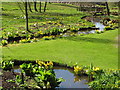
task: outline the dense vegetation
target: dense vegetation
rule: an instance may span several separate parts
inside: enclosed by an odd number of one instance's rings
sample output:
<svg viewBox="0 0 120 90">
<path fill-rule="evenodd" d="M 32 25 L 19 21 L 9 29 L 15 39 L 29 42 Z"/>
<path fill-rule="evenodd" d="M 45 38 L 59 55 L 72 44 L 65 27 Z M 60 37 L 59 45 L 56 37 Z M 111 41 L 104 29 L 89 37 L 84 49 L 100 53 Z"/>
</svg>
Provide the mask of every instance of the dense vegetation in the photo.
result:
<svg viewBox="0 0 120 90">
<path fill-rule="evenodd" d="M 74 73 L 80 75 L 84 74 L 90 77 L 93 81 L 89 83 L 90 87 L 94 89 L 95 88 L 120 88 L 119 74 L 119 70 L 110 70 L 113 69 L 117 69 L 118 67 L 118 19 L 118 12 L 117 14 L 118 7 L 114 5 L 110 9 L 110 16 L 106 16 L 106 14 L 98 12 L 94 14 L 92 12 L 82 11 L 82 12 L 78 10 L 79 6 L 75 5 L 60 3 L 48 3 L 47 5 L 46 12 L 43 12 L 44 3 L 41 3 L 42 7 L 42 12 L 38 12 L 34 11 L 33 5 L 31 2 L 32 8 L 31 6 L 32 12 L 28 11 L 29 17 L 29 28 L 30 32 L 26 31 L 25 19 L 24 3 L 20 2 L 19 3 L 11 2 L 3 2 L 1 7 L 2 11 L 2 26 L 0 29 L 0 33 L 2 33 L 1 39 L 2 57 L 3 60 L 2 67 L 5 70 L 11 70 L 13 66 L 13 62 L 11 60 L 35 61 L 37 60 L 38 65 L 26 64 L 26 63 L 20 66 L 24 74 L 29 74 L 30 78 L 33 78 L 36 86 L 40 88 L 54 88 L 58 86 L 61 81 L 60 79 L 56 79 L 55 75 L 52 68 L 52 62 L 50 61 L 56 62 L 63 64 L 67 64 L 69 66 L 74 66 Z M 100 31 L 99 28 L 95 27 L 94 23 L 91 21 L 90 17 L 95 18 L 100 18 L 99 22 L 105 24 L 105 27 L 103 31 Z M 24 82 L 19 75 L 15 77 L 18 82 L 13 81 L 7 81 L 16 83 L 20 86 L 25 87 L 29 84 L 23 84 Z M 49 61 L 51 66 L 46 68 L 47 64 L 38 60 Z M 94 28 L 95 33 L 85 34 L 86 30 L 88 32 Z M 95 5 L 101 7 L 107 7 L 104 5 L 99 5 L 99 3 Z M 40 63 L 45 64 L 43 69 L 41 65 L 39 68 Z M 85 33 L 77 33 L 82 31 Z M 27 80 L 28 76 L 24 79 Z M 39 7 L 38 3 L 36 7 Z M 30 70 L 32 72 L 26 72 Z M 92 64 L 88 66 L 91 62 Z M 106 11 L 106 9 L 103 10 Z M 112 80 L 109 79 L 112 78 Z"/>
</svg>

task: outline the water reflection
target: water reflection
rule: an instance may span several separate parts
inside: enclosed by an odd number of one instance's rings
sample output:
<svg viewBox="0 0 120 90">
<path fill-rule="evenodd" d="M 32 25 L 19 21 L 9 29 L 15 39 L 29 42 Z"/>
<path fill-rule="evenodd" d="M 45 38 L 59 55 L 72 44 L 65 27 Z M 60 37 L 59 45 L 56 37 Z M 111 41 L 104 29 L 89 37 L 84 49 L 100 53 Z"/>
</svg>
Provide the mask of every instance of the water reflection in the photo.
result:
<svg viewBox="0 0 120 90">
<path fill-rule="evenodd" d="M 59 78 L 61 77 L 67 81 L 61 83 L 59 88 L 89 88 L 89 87 L 86 83 L 88 82 L 86 77 L 82 77 L 76 76 L 68 70 L 58 69 L 54 69 L 55 73 L 56 73 L 56 77 Z"/>
<path fill-rule="evenodd" d="M 89 87 L 86 83 L 88 82 L 88 78 L 84 76 L 80 76 L 82 77 L 75 75 L 74 76 L 73 70 L 65 68 L 55 67 L 54 66 L 54 70 L 56 74 L 57 79 L 58 78 L 62 77 L 62 78 L 66 80 L 59 85 L 61 86 L 57 88 L 89 88 Z M 14 72 L 20 73 L 21 71 L 21 69 L 20 68 L 16 68 L 15 67 Z"/>
<path fill-rule="evenodd" d="M 99 22 L 92 22 L 94 23 L 96 28 L 99 28 L 99 31 L 103 31 L 105 26 Z"/>
<path fill-rule="evenodd" d="M 91 22 L 93 22 L 94 23 L 96 28 L 100 28 L 97 30 L 102 31 L 104 31 L 105 26 L 101 23 L 100 24 L 100 20 L 101 19 L 97 18 L 92 19 L 91 17 Z M 74 34 L 79 34 L 77 35 L 82 34 L 87 34 L 96 33 L 96 30 L 84 30 L 86 31 L 82 30 L 77 32 Z M 69 32 L 69 31 L 61 36 L 66 37 L 71 36 L 71 33 L 73 32 Z"/>
</svg>

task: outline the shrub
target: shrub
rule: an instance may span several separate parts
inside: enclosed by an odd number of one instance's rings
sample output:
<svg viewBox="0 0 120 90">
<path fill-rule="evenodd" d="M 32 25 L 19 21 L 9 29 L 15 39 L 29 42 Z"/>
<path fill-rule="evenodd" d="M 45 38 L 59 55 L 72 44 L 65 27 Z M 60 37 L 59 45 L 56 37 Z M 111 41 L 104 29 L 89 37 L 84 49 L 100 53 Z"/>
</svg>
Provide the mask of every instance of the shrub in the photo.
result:
<svg viewBox="0 0 120 90">
<path fill-rule="evenodd" d="M 79 66 L 75 66 L 74 69 L 75 74 L 82 75 L 80 74 L 85 74 L 89 76 L 89 80 L 93 80 L 90 82 L 89 83 L 90 88 L 94 89 L 92 90 L 101 89 L 99 90 L 104 89 L 105 89 L 105 90 L 109 88 L 110 89 L 120 89 L 120 70 L 107 70 L 101 69 L 98 67 L 94 67 L 91 63 L 91 65 L 87 67 L 85 66 L 81 67 Z"/>
<path fill-rule="evenodd" d="M 8 41 L 7 40 L 3 40 L 1 41 L 2 45 L 2 46 L 6 46 L 8 43 Z"/>
<path fill-rule="evenodd" d="M 15 62 L 9 61 L 2 61 L 2 69 L 8 71 L 6 70 L 10 70 L 13 69 L 14 63 Z"/>
<path fill-rule="evenodd" d="M 113 30 L 113 28 L 109 26 L 107 26 L 106 25 L 105 30 Z"/>
<path fill-rule="evenodd" d="M 96 30 L 94 31 L 98 34 L 102 33 L 100 32 L 102 31 Z"/>
<path fill-rule="evenodd" d="M 33 42 L 37 42 L 40 41 L 36 38 L 34 38 L 30 41 Z"/>
<path fill-rule="evenodd" d="M 30 43 L 31 42 L 30 38 L 26 39 L 23 39 L 18 42 L 22 43 Z"/>
<path fill-rule="evenodd" d="M 119 82 L 120 78 L 120 70 L 111 70 L 113 71 L 109 70 L 111 71 L 107 71 L 99 76 L 100 77 L 95 78 L 95 80 L 89 83 L 90 87 L 94 89 L 98 88 L 101 89 L 108 89 L 106 88 L 112 89 L 116 89 L 120 88 L 120 80 Z"/>
<path fill-rule="evenodd" d="M 55 39 L 55 36 L 44 36 L 43 38 L 44 40 L 48 40 Z"/>
<path fill-rule="evenodd" d="M 74 69 L 75 74 L 80 74 L 78 75 L 82 74 L 83 70 L 83 68 L 78 66 L 75 66 Z"/>
<path fill-rule="evenodd" d="M 56 78 L 55 72 L 54 71 L 52 67 L 53 67 L 53 63 L 51 61 L 49 62 L 45 62 L 47 63 L 40 61 L 36 61 L 37 64 L 33 65 L 32 63 L 27 64 L 25 63 L 21 65 L 20 66 L 23 72 L 29 76 L 35 81 L 38 88 L 41 89 L 45 89 L 58 87 L 58 85 L 64 80 L 61 78 Z M 26 86 L 29 87 L 29 86 L 30 85 Z"/>
</svg>

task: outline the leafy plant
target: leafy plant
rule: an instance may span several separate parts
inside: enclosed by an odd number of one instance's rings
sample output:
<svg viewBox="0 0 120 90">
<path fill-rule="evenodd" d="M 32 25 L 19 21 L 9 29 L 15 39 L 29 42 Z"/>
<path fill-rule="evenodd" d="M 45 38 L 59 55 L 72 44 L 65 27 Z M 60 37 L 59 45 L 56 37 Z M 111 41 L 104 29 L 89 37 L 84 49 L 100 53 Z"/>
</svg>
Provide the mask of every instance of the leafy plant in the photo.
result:
<svg viewBox="0 0 120 90">
<path fill-rule="evenodd" d="M 2 61 L 2 69 L 8 71 L 6 70 L 10 70 L 13 69 L 14 63 L 15 62 L 9 61 Z"/>
<path fill-rule="evenodd" d="M 30 38 L 26 39 L 23 39 L 18 42 L 22 43 L 30 43 L 31 42 Z"/>
<path fill-rule="evenodd" d="M 18 85 L 23 84 L 22 81 L 22 79 L 20 75 L 16 75 L 16 77 L 15 81 Z"/>
<path fill-rule="evenodd" d="M 120 83 L 119 85 L 120 80 L 119 82 L 120 78 L 120 70 L 110 71 L 112 70 L 108 71 L 107 71 L 99 76 L 100 77 L 96 77 L 95 80 L 89 83 L 90 87 L 94 89 L 98 88 L 101 89 L 108 89 L 106 88 L 112 89 L 116 89 L 120 88 Z"/>
<path fill-rule="evenodd" d="M 56 38 L 53 36 L 44 36 L 43 39 L 46 40 L 50 40 Z"/>
<path fill-rule="evenodd" d="M 15 80 L 10 79 L 5 81 L 9 82 L 15 83 Z"/>
<path fill-rule="evenodd" d="M 107 90 L 108 88 L 111 89 L 119 89 L 120 87 L 120 70 L 107 70 L 101 69 L 98 67 L 94 67 L 91 63 L 90 66 L 87 67 L 85 66 L 82 67 L 81 65 L 81 67 L 77 65 L 77 66 L 74 67 L 74 70 L 75 74 L 82 75 L 80 74 L 84 74 L 88 75 L 90 82 L 89 84 L 90 88 L 94 89 L 92 90 L 101 89 L 99 90 L 103 89 Z"/>
<path fill-rule="evenodd" d="M 22 63 L 24 64 L 20 65 L 20 67 L 24 73 L 28 76 L 32 76 L 33 74 L 33 67 L 32 63 L 26 64 L 28 63 Z"/>
<path fill-rule="evenodd" d="M 2 45 L 2 46 L 6 46 L 8 43 L 8 41 L 7 40 L 3 40 L 1 41 Z"/>
<path fill-rule="evenodd" d="M 53 68 L 53 62 L 51 61 L 44 63 L 46 62 L 40 61 L 36 61 L 36 63 L 42 67 L 46 68 L 44 69 L 49 69 Z"/>
<path fill-rule="evenodd" d="M 83 68 L 78 66 L 75 66 L 74 69 L 75 74 L 80 74 L 78 75 L 82 74 L 83 70 Z"/>
<path fill-rule="evenodd" d="M 113 30 L 113 28 L 109 26 L 107 26 L 106 25 L 105 30 Z"/>
<path fill-rule="evenodd" d="M 102 31 L 96 30 L 94 31 L 98 34 L 102 33 L 100 32 Z"/>
<path fill-rule="evenodd" d="M 45 62 L 47 63 L 40 61 L 36 61 L 37 64 L 33 65 L 32 64 L 32 63 L 27 64 L 25 63 L 21 65 L 20 66 L 20 67 L 26 75 L 30 76 L 36 83 L 38 85 L 36 86 L 42 89 L 45 89 L 58 87 L 58 85 L 64 80 L 61 78 L 57 79 L 55 75 L 53 68 L 52 70 L 53 64 L 50 60 L 50 62 Z M 18 77 L 18 81 L 22 82 L 21 81 L 21 80 L 19 76 Z"/>
<path fill-rule="evenodd" d="M 40 71 L 38 75 L 37 73 L 35 78 L 34 76 L 34 79 L 39 87 L 43 89 L 44 88 L 45 89 L 49 88 L 53 88 L 58 87 L 58 85 L 64 80 L 61 78 L 57 79 L 55 76 L 55 74 L 53 70 L 48 70 L 46 71 L 45 69 L 44 71 Z"/>
</svg>

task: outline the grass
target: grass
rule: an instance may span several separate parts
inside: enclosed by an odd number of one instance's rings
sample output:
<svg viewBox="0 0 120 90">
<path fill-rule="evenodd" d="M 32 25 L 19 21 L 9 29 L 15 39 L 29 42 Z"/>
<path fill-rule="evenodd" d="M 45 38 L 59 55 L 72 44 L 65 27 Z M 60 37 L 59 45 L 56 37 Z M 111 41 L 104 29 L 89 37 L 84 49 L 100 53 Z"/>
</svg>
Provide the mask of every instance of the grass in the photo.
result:
<svg viewBox="0 0 120 90">
<path fill-rule="evenodd" d="M 88 65 L 91 63 L 96 66 L 103 68 L 118 68 L 118 50 L 115 46 L 117 43 L 116 39 L 118 30 L 114 30 L 112 31 L 108 31 L 104 33 L 100 34 L 93 34 L 82 36 L 70 37 L 62 38 L 58 38 L 54 40 L 40 40 L 39 42 L 23 44 L 15 44 L 17 45 L 12 44 L 2 48 L 3 53 L 2 54 L 3 60 L 40 60 L 53 61 L 70 65 L 73 65 L 77 63 L 80 65 Z M 80 22 L 82 23 L 86 23 L 87 25 L 91 25 L 91 22 L 88 22 L 81 19 L 80 18 L 84 16 L 90 15 L 89 13 L 81 12 L 76 10 L 76 6 L 72 5 L 68 5 L 56 3 L 52 3 L 47 5 L 47 10 L 45 13 L 41 12 L 43 13 L 36 12 L 33 10 L 34 14 L 29 12 L 29 25 L 34 25 L 32 24 L 37 23 L 41 24 L 42 22 L 53 21 L 59 22 L 60 21 L 66 25 L 68 24 L 73 25 Z M 3 10 L 2 13 L 2 28 L 6 28 L 2 31 L 10 32 L 11 31 L 19 30 L 18 27 L 25 27 L 25 19 L 22 18 L 24 15 L 18 6 L 18 4 L 14 2 L 3 2 L 2 5 Z M 20 3 L 21 7 L 24 8 L 22 3 Z M 115 17 L 111 16 L 111 18 L 117 18 L 119 17 Z M 12 28 L 18 28 L 16 29 L 10 29 Z M 43 28 L 45 27 L 41 27 L 40 30 Z M 42 2 L 42 6 L 44 5 Z"/>
<path fill-rule="evenodd" d="M 112 31 L 106 31 L 105 33 L 99 34 L 91 34 L 83 36 L 69 37 L 64 38 L 60 39 L 59 38 L 54 40 L 42 40 L 38 42 L 34 43 L 22 44 L 12 45 L 6 46 L 8 47 L 3 47 L 3 60 L 40 60 L 53 61 L 70 65 L 73 65 L 77 63 L 80 65 L 88 65 L 91 63 L 93 63 L 93 65 L 103 68 L 118 68 L 118 48 L 115 47 L 115 44 L 117 44 L 116 38 L 118 33 L 118 30 L 114 30 Z"/>
<path fill-rule="evenodd" d="M 33 4 L 32 7 L 33 13 L 29 12 L 29 23 L 43 22 L 44 20 L 44 22 L 49 21 L 54 21 L 61 20 L 62 17 L 63 21 L 67 23 L 76 22 L 75 20 L 79 21 L 81 17 L 85 15 L 85 13 L 78 11 L 77 11 L 75 7 L 77 6 L 71 7 L 74 5 L 67 5 L 56 3 L 50 4 L 48 3 L 46 12 L 43 12 L 43 9 L 44 3 L 42 3 L 42 13 L 38 12 L 35 12 L 33 8 Z M 25 25 L 25 19 L 21 18 L 24 17 L 24 4 L 22 3 L 17 4 L 19 3 L 15 2 L 17 3 L 11 2 L 3 2 L 2 5 L 3 10 L 2 11 L 2 19 L 3 17 L 2 21 L 3 27 L 7 27 L 16 26 L 16 27 L 20 25 Z M 21 7 L 23 10 L 23 12 L 20 10 L 19 5 L 21 6 Z M 57 19 L 45 19 L 48 18 L 53 18 L 53 17 Z M 39 7 L 39 3 L 38 2 L 37 7 Z M 9 23 L 8 21 L 9 18 Z M 72 20 L 73 18 L 74 20 Z M 39 11 L 39 8 L 38 9 Z"/>
</svg>

